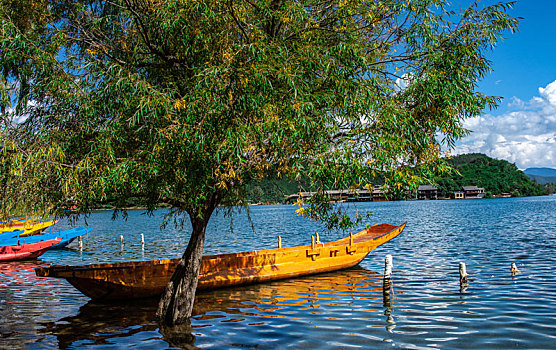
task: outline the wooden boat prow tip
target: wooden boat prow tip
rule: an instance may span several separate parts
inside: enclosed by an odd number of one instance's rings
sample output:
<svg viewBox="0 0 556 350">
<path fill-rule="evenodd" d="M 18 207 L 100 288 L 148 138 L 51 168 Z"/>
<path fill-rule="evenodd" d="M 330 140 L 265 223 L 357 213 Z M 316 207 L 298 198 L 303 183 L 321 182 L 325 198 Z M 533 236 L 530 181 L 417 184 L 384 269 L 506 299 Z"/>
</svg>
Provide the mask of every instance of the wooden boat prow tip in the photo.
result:
<svg viewBox="0 0 556 350">
<path fill-rule="evenodd" d="M 360 263 L 372 250 L 399 235 L 405 227 L 406 223 L 398 226 L 387 224 L 377 224 L 348 237 L 332 242 L 291 247 L 235 253 L 203 256 L 197 290 L 228 287 L 276 280 L 339 270 L 352 267 Z M 94 299 L 127 299 L 160 296 L 172 275 L 180 259 L 159 259 L 150 261 L 140 261 L 74 266 L 55 265 L 35 269 L 37 276 L 64 278 L 84 294 Z"/>
</svg>

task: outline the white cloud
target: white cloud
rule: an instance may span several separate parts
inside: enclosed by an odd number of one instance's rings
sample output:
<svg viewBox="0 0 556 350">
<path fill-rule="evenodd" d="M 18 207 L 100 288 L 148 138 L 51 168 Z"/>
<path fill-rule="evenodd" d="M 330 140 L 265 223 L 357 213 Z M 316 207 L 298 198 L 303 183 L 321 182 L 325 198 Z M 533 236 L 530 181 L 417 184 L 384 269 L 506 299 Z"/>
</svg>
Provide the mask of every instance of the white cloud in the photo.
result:
<svg viewBox="0 0 556 350">
<path fill-rule="evenodd" d="M 540 95 L 548 101 L 553 105 L 556 106 L 556 81 L 555 81 L 551 83 L 545 88 L 539 87 L 539 91 Z"/>
<path fill-rule="evenodd" d="M 26 121 L 29 116 L 29 113 L 17 114 L 15 108 L 9 107 L 5 110 L 5 115 L 0 114 L 0 117 L 5 118 L 8 122 L 16 124 L 20 124 Z M 32 100 L 27 102 L 27 109 L 32 109 L 38 106 L 39 104 L 34 100 Z"/>
<path fill-rule="evenodd" d="M 507 160 L 514 163 L 521 169 L 532 167 L 549 167 L 556 168 L 556 80 L 543 88 L 539 88 L 540 96 L 536 96 L 527 102 L 514 97 L 508 106 L 514 110 L 499 116 L 487 114 L 466 120 L 464 126 L 473 133 L 461 140 L 453 153 L 458 154 L 476 152 L 483 153 L 495 158 Z"/>
<path fill-rule="evenodd" d="M 396 84 L 395 88 L 399 91 L 402 91 L 406 89 L 413 81 L 415 79 L 412 73 L 404 73 L 401 78 L 397 78 L 395 82 Z"/>
</svg>

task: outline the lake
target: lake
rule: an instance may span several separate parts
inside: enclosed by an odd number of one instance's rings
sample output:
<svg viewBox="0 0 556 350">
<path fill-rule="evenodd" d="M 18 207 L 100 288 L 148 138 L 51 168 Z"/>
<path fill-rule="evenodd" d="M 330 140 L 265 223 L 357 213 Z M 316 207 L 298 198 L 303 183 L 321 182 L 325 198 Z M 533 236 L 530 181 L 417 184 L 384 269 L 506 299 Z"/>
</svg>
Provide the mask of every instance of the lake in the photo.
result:
<svg viewBox="0 0 556 350">
<path fill-rule="evenodd" d="M 343 271 L 256 285 L 198 293 L 191 324 L 172 329 L 161 329 L 154 319 L 157 300 L 104 304 L 92 302 L 64 280 L 36 277 L 33 268 L 53 264 L 82 264 L 178 257 L 184 252 L 190 228 L 178 229 L 171 225 L 161 229 L 163 210 L 149 216 L 137 210 L 130 211 L 127 219 L 111 220 L 112 212 L 96 212 L 87 218 L 87 224 L 94 229 L 83 239 L 84 247 L 81 252 L 74 241 L 68 249 L 47 252 L 37 261 L 0 263 L 0 348 L 58 349 L 115 349 L 122 348 L 155 349 L 178 348 L 245 349 L 308 349 L 401 348 L 405 349 L 554 348 L 556 342 L 556 196 L 542 197 L 466 200 L 376 202 L 349 204 L 349 210 L 371 211 L 373 215 L 368 222 L 409 223 L 401 235 L 375 250 L 357 267 Z M 231 218 L 220 213 L 211 219 L 207 234 L 205 254 L 235 252 L 276 247 L 279 234 L 284 246 L 309 244 L 313 233 L 319 232 L 322 241 L 330 241 L 345 236 L 342 232 L 325 232 L 320 224 L 296 217 L 294 205 L 251 206 L 249 215 L 239 214 Z M 381 288 L 386 254 L 393 255 L 393 289 L 390 298 L 385 298 Z M 458 263 L 466 262 L 470 282 L 465 290 L 460 290 Z M 69 229 L 69 223 L 61 220 L 54 229 Z M 521 272 L 513 277 L 510 268 L 514 261 Z M 141 245 L 141 232 L 145 238 L 145 247 Z"/>
</svg>

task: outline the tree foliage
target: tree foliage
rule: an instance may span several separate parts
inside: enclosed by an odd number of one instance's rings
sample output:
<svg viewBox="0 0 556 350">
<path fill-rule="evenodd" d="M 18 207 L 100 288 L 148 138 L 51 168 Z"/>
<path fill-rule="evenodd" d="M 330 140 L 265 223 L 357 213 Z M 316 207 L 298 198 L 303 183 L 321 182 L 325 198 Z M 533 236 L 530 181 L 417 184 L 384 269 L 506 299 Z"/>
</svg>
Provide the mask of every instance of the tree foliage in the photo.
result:
<svg viewBox="0 0 556 350">
<path fill-rule="evenodd" d="M 453 175 L 446 177 L 442 177 L 436 180 L 440 190 L 446 197 L 455 191 L 461 191 L 463 186 L 470 186 L 474 185 L 484 188 L 488 197 L 504 193 L 508 193 L 514 196 L 530 196 L 545 195 L 546 191 L 537 183 L 533 181 L 513 164 L 507 161 L 494 159 L 482 154 L 474 153 L 455 156 L 449 160 L 450 165 L 456 170 Z"/>
<path fill-rule="evenodd" d="M 548 183 L 543 186 L 545 191 L 549 194 L 553 194 L 556 193 L 556 183 Z"/>
<path fill-rule="evenodd" d="M 128 198 L 138 198 L 151 211 L 160 203 L 171 204 L 177 213 L 187 213 L 200 236 L 217 205 L 244 204 L 245 184 L 271 176 L 306 177 L 321 189 L 359 187 L 371 182 L 378 172 L 386 174 L 386 185 L 394 192 L 413 186 L 447 168 L 441 159 L 441 145 L 449 147 L 466 132 L 461 121 L 497 104 L 497 99 L 476 91 L 477 83 L 491 68 L 484 54 L 494 46 L 504 32 L 516 30 L 517 21 L 506 14 L 511 4 L 502 3 L 453 11 L 445 0 L 237 0 L 117 0 L 103 1 L 1 0 L 0 64 L 3 164 L 9 164 L 2 212 L 51 212 L 71 200 L 81 213 L 110 196 L 123 208 Z M 340 225 L 352 225 L 350 218 L 336 216 L 324 196 L 315 196 L 302 215 Z"/>
</svg>

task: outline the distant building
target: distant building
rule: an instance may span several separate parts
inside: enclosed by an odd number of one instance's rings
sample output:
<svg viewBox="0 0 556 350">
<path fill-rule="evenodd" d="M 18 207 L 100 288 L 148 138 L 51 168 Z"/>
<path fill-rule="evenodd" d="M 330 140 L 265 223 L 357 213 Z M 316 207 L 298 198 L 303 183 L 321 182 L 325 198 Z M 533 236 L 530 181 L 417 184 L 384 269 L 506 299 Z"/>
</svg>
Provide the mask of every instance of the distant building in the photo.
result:
<svg viewBox="0 0 556 350">
<path fill-rule="evenodd" d="M 418 187 L 417 194 L 417 198 L 420 200 L 425 200 L 438 199 L 438 190 L 435 186 L 429 185 L 421 185 Z"/>
<path fill-rule="evenodd" d="M 372 201 L 373 197 L 368 189 L 363 189 L 339 190 L 328 190 L 323 192 L 328 195 L 331 202 L 360 201 Z M 286 195 L 284 201 L 286 203 L 293 203 L 297 201 L 300 197 L 306 199 L 311 197 L 317 193 L 315 192 L 299 192 L 291 195 Z"/>
<path fill-rule="evenodd" d="M 359 189 L 355 191 L 349 191 L 347 201 L 350 202 L 363 202 L 372 201 L 372 195 L 370 191 L 366 188 L 362 189 Z"/>
<path fill-rule="evenodd" d="M 375 201 L 386 201 L 387 199 L 385 193 L 380 186 L 376 186 L 373 188 L 372 195 L 372 200 Z"/>
<path fill-rule="evenodd" d="M 465 197 L 465 193 L 462 191 L 454 191 L 453 196 L 454 194 L 454 199 L 464 199 Z"/>
<path fill-rule="evenodd" d="M 485 190 L 484 188 L 480 188 L 476 186 L 463 186 L 463 190 L 465 198 L 484 198 L 485 196 Z"/>
</svg>

